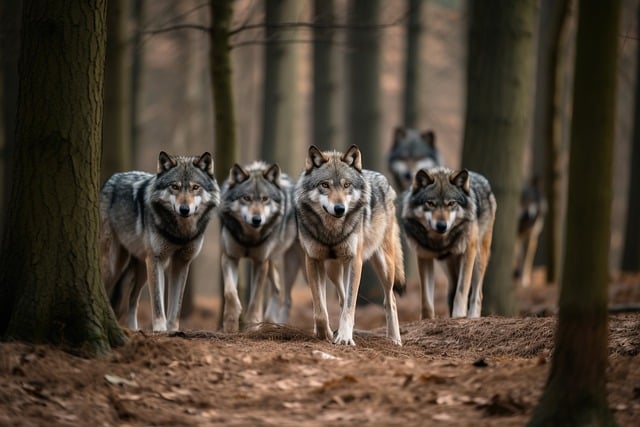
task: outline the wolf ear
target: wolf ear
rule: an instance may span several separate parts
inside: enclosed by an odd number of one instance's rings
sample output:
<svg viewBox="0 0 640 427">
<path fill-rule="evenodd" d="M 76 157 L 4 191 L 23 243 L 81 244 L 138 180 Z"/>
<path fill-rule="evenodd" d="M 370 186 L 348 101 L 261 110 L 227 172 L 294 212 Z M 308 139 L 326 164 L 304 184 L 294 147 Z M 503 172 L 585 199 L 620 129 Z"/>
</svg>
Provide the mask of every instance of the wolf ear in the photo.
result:
<svg viewBox="0 0 640 427">
<path fill-rule="evenodd" d="M 205 152 L 198 158 L 193 162 L 195 166 L 207 173 L 210 177 L 214 177 L 214 164 L 212 156 L 209 152 Z"/>
<path fill-rule="evenodd" d="M 264 178 L 271 182 L 277 186 L 280 187 L 280 175 L 281 171 L 279 165 L 277 164 L 272 164 L 263 174 Z"/>
<path fill-rule="evenodd" d="M 158 175 L 171 169 L 177 165 L 177 162 L 174 157 L 171 156 L 162 150 L 159 155 L 157 169 Z"/>
<path fill-rule="evenodd" d="M 396 147 L 399 143 L 400 141 L 406 137 L 406 129 L 402 127 L 398 126 L 394 128 L 393 141 L 393 147 Z"/>
<path fill-rule="evenodd" d="M 424 169 L 420 169 L 415 175 L 413 180 L 412 187 L 412 192 L 414 193 L 422 188 L 424 188 L 431 184 L 435 183 L 435 179 Z"/>
<path fill-rule="evenodd" d="M 463 189 L 464 192 L 468 194 L 470 193 L 470 184 L 469 173 L 467 169 L 463 169 L 452 173 L 449 178 L 450 182 L 454 185 Z"/>
<path fill-rule="evenodd" d="M 361 153 L 359 149 L 356 145 L 351 145 L 347 151 L 342 156 L 341 160 L 346 163 L 350 166 L 355 168 L 358 172 L 362 171 Z"/>
<path fill-rule="evenodd" d="M 434 131 L 430 130 L 424 131 L 421 135 L 422 140 L 431 148 L 435 148 L 435 139 L 436 139 Z"/>
<path fill-rule="evenodd" d="M 229 180 L 228 181 L 230 187 L 236 184 L 241 183 L 249 178 L 249 173 L 236 162 L 230 170 Z"/>
<path fill-rule="evenodd" d="M 328 161 L 328 159 L 322 151 L 315 145 L 311 145 L 309 148 L 305 166 L 307 173 L 311 170 L 316 167 L 320 167 L 320 166 Z"/>
</svg>

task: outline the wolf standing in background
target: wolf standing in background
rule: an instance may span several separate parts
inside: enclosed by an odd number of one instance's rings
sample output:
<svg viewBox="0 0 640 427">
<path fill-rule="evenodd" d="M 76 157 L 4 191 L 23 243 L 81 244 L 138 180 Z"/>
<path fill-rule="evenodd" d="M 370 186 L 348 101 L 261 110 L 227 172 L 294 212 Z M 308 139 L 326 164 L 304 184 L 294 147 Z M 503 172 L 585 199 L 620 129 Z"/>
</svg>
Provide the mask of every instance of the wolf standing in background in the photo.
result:
<svg viewBox="0 0 640 427">
<path fill-rule="evenodd" d="M 518 223 L 518 235 L 516 243 L 516 264 L 514 270 L 514 277 L 519 280 L 522 286 L 526 287 L 531 284 L 531 280 L 533 265 L 540 234 L 544 225 L 544 219 L 547 209 L 547 204 L 539 181 L 535 176 L 528 185 L 524 186 L 521 194 L 520 205 L 520 213 Z"/>
<path fill-rule="evenodd" d="M 416 174 L 411 188 L 404 193 L 402 215 L 404 228 L 417 253 L 421 290 L 421 315 L 423 319 L 435 317 L 434 304 L 434 259 L 442 260 L 446 265 L 450 283 L 449 296 L 449 305 L 452 317 L 480 317 L 483 280 L 490 253 L 491 242 L 497 204 L 488 181 L 482 175 L 465 170 L 457 171 L 442 167 L 429 170 L 419 170 Z"/>
<path fill-rule="evenodd" d="M 126 310 L 127 327 L 134 330 L 138 329 L 137 310 L 140 293 L 146 281 L 150 288 L 152 325 L 154 331 L 177 330 L 179 326 L 179 316 L 184 289 L 191 261 L 199 254 L 203 243 L 203 235 L 211 216 L 211 210 L 219 204 L 220 192 L 214 177 L 212 157 L 208 152 L 199 157 L 175 157 L 160 151 L 157 175 L 137 171 L 114 174 L 103 186 L 100 196 L 101 228 L 100 232 L 101 266 L 103 281 L 117 316 L 121 317 Z M 165 279 L 167 283 L 167 310 L 165 314 Z"/>
<path fill-rule="evenodd" d="M 291 304 L 291 289 L 297 274 L 302 265 L 302 254 L 296 239 L 297 232 L 293 204 L 293 193 L 294 185 L 291 179 L 281 172 L 278 164 L 268 165 L 263 162 L 255 162 L 245 167 L 236 164 L 231 168 L 229 177 L 223 185 L 219 213 L 222 227 L 221 238 L 221 266 L 224 284 L 224 305 L 223 328 L 225 332 L 234 332 L 239 330 L 239 320 L 242 308 L 237 289 L 238 273 L 238 263 L 241 258 L 250 258 L 253 264 L 252 279 L 246 320 L 248 324 L 257 324 L 263 320 L 263 295 L 265 291 L 265 284 L 268 277 L 275 289 L 266 311 L 266 320 L 278 322 L 286 322 Z M 284 289 L 281 283 L 279 270 L 286 252 L 286 261 L 284 265 Z"/>
<path fill-rule="evenodd" d="M 393 143 L 388 156 L 388 166 L 394 178 L 398 190 L 403 191 L 410 187 L 414 176 L 417 171 L 421 169 L 429 169 L 441 165 L 441 156 L 435 144 L 435 133 L 430 130 L 421 133 L 412 129 L 406 129 L 402 127 L 396 127 L 393 136 Z"/>
<path fill-rule="evenodd" d="M 370 258 L 384 289 L 387 335 L 394 343 L 400 345 L 401 341 L 395 297 L 393 292 L 394 284 L 404 287 L 405 283 L 402 252 L 395 212 L 395 192 L 382 174 L 362 169 L 361 153 L 357 146 L 353 145 L 343 154 L 335 151 L 322 153 L 315 145 L 309 148 L 305 170 L 296 184 L 295 201 L 299 240 L 306 256 L 306 271 L 312 294 L 314 313 L 314 331 L 318 337 L 340 344 L 354 345 L 353 335 L 356 301 L 359 288 L 363 262 Z M 335 340 L 330 326 L 326 303 L 326 280 L 328 276 L 336 286 L 341 306 L 339 325 Z"/>
</svg>

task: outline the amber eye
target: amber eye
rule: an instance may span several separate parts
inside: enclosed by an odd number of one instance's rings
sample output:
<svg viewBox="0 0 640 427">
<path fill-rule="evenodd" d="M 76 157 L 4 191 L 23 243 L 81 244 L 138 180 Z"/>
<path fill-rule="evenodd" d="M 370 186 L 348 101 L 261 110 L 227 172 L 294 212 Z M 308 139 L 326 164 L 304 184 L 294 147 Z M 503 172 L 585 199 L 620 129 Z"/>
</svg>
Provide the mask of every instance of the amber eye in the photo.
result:
<svg viewBox="0 0 640 427">
<path fill-rule="evenodd" d="M 325 182 L 324 182 L 322 183 L 321 184 L 322 188 L 328 189 L 329 187 L 329 183 Z"/>
<path fill-rule="evenodd" d="M 251 196 L 245 195 L 244 197 L 243 195 L 243 200 L 247 202 L 251 202 Z"/>
<path fill-rule="evenodd" d="M 195 183 L 192 187 L 192 191 L 196 191 L 200 189 L 200 186 L 196 184 Z"/>
<path fill-rule="evenodd" d="M 429 208 L 435 208 L 436 206 L 436 205 L 435 201 L 429 200 L 427 201 L 426 202 L 426 206 Z"/>
<path fill-rule="evenodd" d="M 269 197 L 265 196 L 264 196 L 261 198 L 262 202 L 267 202 L 269 199 Z"/>
<path fill-rule="evenodd" d="M 455 206 L 456 205 L 456 201 L 451 200 L 446 203 L 447 207 L 451 207 L 450 208 Z"/>
<path fill-rule="evenodd" d="M 180 190 L 180 186 L 178 184 L 174 183 L 170 185 L 171 189 L 175 191 L 176 191 Z"/>
<path fill-rule="evenodd" d="M 351 185 L 351 183 L 347 182 L 346 181 L 343 185 L 344 188 L 349 188 Z"/>
</svg>

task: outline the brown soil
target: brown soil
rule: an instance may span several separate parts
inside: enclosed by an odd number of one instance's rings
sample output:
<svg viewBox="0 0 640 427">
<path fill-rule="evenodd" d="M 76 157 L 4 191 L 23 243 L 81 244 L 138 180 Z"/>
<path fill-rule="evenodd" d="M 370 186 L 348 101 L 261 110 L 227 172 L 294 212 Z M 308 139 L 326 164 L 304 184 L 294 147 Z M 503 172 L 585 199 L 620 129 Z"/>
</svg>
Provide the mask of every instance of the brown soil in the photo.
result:
<svg viewBox="0 0 640 427">
<path fill-rule="evenodd" d="M 548 374 L 556 318 L 528 316 L 530 312 L 553 313 L 554 289 L 538 285 L 519 294 L 523 315 L 514 318 L 488 317 L 473 320 L 441 318 L 431 321 L 418 321 L 415 285 L 413 291 L 399 300 L 403 346 L 397 348 L 383 337 L 384 314 L 382 308 L 373 304 L 357 310 L 355 347 L 342 347 L 312 337 L 308 289 L 297 289 L 291 326 L 265 325 L 259 330 L 233 334 L 213 333 L 217 312 L 215 301 L 198 299 L 196 313 L 183 324 L 185 331 L 173 334 L 132 333 L 130 343 L 98 361 L 79 358 L 52 347 L 19 343 L 0 343 L 0 425 L 312 425 L 396 425 L 523 426 L 530 417 Z M 629 313 L 610 315 L 608 388 L 610 405 L 620 426 L 635 426 L 640 413 L 640 314 Z M 638 302 L 639 280 L 618 280 L 611 293 L 612 302 Z"/>
</svg>

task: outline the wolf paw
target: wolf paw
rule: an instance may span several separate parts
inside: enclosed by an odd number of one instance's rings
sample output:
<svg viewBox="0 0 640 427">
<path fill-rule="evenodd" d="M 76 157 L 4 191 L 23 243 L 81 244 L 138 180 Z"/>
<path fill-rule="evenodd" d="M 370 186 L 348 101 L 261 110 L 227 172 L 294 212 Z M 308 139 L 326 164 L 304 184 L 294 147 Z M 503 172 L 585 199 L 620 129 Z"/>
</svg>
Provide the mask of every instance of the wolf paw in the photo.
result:
<svg viewBox="0 0 640 427">
<path fill-rule="evenodd" d="M 355 346 L 355 343 L 352 337 L 353 336 L 342 335 L 339 331 L 336 337 L 333 342 L 338 345 L 344 345 Z"/>
</svg>

